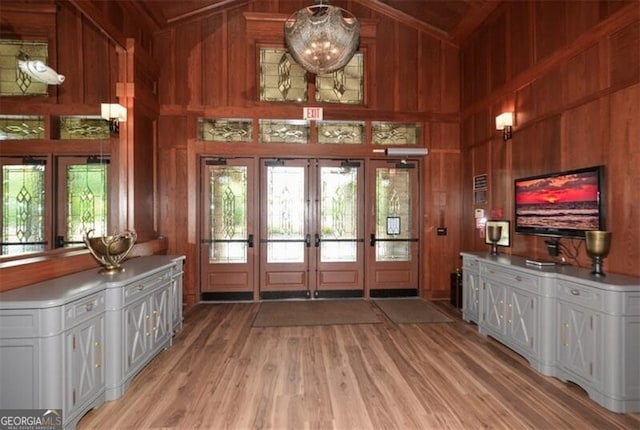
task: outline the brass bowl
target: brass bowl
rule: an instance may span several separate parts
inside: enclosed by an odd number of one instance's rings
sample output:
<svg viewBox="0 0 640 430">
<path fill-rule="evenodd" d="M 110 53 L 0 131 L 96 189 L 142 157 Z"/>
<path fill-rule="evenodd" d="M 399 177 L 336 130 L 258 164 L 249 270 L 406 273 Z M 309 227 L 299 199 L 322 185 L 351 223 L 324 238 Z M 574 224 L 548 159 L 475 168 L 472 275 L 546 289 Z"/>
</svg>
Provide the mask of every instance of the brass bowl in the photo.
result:
<svg viewBox="0 0 640 430">
<path fill-rule="evenodd" d="M 85 236 L 84 241 L 92 255 L 105 267 L 99 273 L 106 274 L 112 274 L 124 271 L 121 264 L 134 246 L 137 238 L 136 232 L 128 231 L 110 236 L 90 237 L 91 231 Z"/>
</svg>

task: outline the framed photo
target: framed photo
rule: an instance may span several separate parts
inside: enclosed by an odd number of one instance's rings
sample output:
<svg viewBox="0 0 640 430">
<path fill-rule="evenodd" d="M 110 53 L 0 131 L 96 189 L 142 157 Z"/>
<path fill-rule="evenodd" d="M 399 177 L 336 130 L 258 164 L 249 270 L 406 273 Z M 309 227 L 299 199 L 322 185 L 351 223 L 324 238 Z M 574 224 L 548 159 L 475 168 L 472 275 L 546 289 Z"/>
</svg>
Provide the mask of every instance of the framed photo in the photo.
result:
<svg viewBox="0 0 640 430">
<path fill-rule="evenodd" d="M 485 244 L 493 244 L 489 239 L 488 228 L 490 226 L 498 226 L 502 227 L 500 240 L 497 242 L 497 246 L 510 247 L 510 221 L 506 220 L 499 220 L 495 221 L 487 221 L 485 227 Z"/>
</svg>

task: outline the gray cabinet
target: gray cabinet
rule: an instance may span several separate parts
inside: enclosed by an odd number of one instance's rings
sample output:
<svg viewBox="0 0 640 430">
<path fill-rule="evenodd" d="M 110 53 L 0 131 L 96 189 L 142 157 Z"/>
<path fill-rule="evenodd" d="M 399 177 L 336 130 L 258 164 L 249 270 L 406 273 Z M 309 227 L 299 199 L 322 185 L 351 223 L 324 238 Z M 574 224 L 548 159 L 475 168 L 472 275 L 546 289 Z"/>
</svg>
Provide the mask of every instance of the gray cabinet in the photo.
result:
<svg viewBox="0 0 640 430">
<path fill-rule="evenodd" d="M 478 325 L 480 312 L 480 275 L 479 271 L 478 260 L 473 258 L 463 258 L 463 305 L 462 316 L 465 321 L 477 323 Z"/>
<path fill-rule="evenodd" d="M 174 326 L 173 305 L 182 299 L 171 295 L 182 291 L 173 287 L 175 283 L 181 284 L 183 257 L 151 256 L 132 259 L 125 263 L 125 272 L 110 276 L 99 275 L 97 269 L 66 276 L 23 288 L 0 293 L 0 409 L 61 409 L 64 429 L 73 429 L 84 414 L 107 400 L 119 397 L 136 374 L 161 350 L 170 346 Z"/>
<path fill-rule="evenodd" d="M 462 253 L 465 267 L 478 267 L 479 274 L 477 280 L 481 286 L 479 295 L 480 311 L 478 326 L 480 333 L 491 336 L 525 357 L 535 369 L 547 375 L 555 376 L 564 381 L 571 381 L 582 387 L 595 402 L 615 412 L 631 413 L 640 411 L 640 278 L 609 274 L 605 277 L 593 277 L 589 270 L 568 266 L 558 266 L 550 268 L 537 268 L 529 266 L 523 258 L 512 256 L 493 256 L 477 253 Z M 465 290 L 470 298 L 473 291 Z"/>
</svg>

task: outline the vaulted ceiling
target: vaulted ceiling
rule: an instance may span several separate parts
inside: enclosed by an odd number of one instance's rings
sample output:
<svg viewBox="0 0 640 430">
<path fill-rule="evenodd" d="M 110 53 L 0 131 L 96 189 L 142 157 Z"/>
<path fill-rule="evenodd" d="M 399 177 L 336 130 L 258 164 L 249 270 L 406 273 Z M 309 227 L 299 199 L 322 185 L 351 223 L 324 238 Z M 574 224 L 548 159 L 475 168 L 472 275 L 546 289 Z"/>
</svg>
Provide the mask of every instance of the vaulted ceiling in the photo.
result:
<svg viewBox="0 0 640 430">
<path fill-rule="evenodd" d="M 325 1 L 327 3 L 346 8 L 353 4 L 358 4 L 417 29 L 457 44 L 464 40 L 473 30 L 479 26 L 502 0 L 354 0 L 329 2 Z M 144 0 L 135 2 L 140 10 L 151 18 L 159 30 L 176 24 L 183 23 L 198 19 L 204 16 L 222 12 L 229 9 L 248 5 L 252 2 L 254 10 L 259 11 L 265 8 L 265 0 L 189 0 L 173 1 Z M 290 2 L 294 10 L 306 6 L 316 4 L 317 0 L 302 1 L 280 0 L 281 3 Z"/>
</svg>

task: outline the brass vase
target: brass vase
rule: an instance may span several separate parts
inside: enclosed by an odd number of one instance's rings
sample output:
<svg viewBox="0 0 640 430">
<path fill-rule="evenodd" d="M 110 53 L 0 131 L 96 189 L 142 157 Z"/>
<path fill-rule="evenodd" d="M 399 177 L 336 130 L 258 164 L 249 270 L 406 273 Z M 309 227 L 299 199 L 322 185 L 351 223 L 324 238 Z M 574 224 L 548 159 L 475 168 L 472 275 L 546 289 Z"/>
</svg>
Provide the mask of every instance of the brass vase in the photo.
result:
<svg viewBox="0 0 640 430">
<path fill-rule="evenodd" d="M 608 255 L 610 247 L 611 233 L 606 231 L 586 231 L 586 248 L 587 254 L 593 259 L 593 269 L 591 274 L 597 276 L 606 276 L 602 269 L 603 261 Z"/>
<path fill-rule="evenodd" d="M 502 236 L 502 226 L 494 225 L 488 225 L 487 228 L 487 236 L 492 245 L 491 251 L 491 255 L 495 256 L 498 255 L 498 251 L 497 244 Z"/>
<path fill-rule="evenodd" d="M 120 266 L 133 247 L 137 239 L 136 233 L 132 231 L 128 231 L 110 236 L 90 237 L 91 230 L 85 236 L 84 241 L 91 253 L 103 266 L 99 273 L 107 275 L 110 275 L 124 271 L 124 267 Z"/>
</svg>

